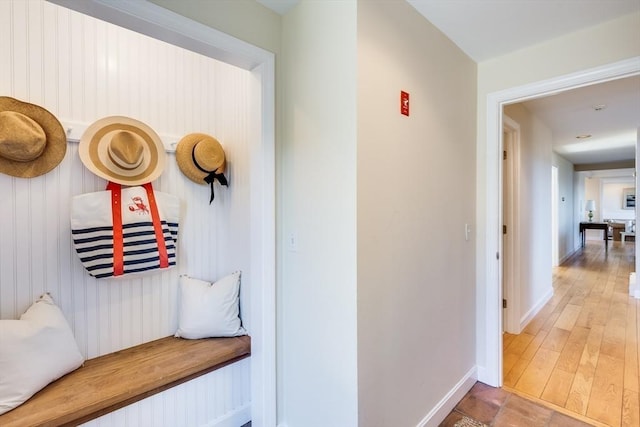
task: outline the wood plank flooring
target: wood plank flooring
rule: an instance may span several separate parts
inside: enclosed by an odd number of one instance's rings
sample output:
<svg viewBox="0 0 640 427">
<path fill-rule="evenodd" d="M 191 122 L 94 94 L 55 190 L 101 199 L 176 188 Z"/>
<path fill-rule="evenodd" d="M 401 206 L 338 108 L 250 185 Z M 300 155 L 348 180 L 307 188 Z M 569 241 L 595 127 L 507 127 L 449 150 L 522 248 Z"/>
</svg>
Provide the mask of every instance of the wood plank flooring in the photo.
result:
<svg viewBox="0 0 640 427">
<path fill-rule="evenodd" d="M 640 299 L 631 298 L 628 293 L 629 273 L 634 270 L 635 255 L 633 242 L 610 242 L 608 254 L 602 241 L 587 241 L 586 247 L 553 272 L 554 296 L 519 335 L 503 334 L 503 376 L 504 388 L 549 404 L 580 418 L 613 427 L 640 426 L 640 364 Z"/>
</svg>

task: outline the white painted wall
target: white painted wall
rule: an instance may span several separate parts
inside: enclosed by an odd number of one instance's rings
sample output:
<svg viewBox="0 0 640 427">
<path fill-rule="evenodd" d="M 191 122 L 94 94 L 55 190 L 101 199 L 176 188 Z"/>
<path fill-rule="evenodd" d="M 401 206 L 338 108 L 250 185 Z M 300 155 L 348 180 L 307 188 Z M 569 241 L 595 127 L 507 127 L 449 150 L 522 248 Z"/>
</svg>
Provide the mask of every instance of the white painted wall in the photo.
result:
<svg viewBox="0 0 640 427">
<path fill-rule="evenodd" d="M 576 242 L 574 241 L 575 231 L 578 227 L 578 223 L 574 221 L 574 177 L 573 164 L 557 154 L 552 153 L 552 164 L 558 168 L 558 199 L 557 203 L 558 209 L 558 256 L 561 263 L 574 253 Z"/>
<path fill-rule="evenodd" d="M 581 221 L 588 221 L 588 211 L 585 211 L 586 201 L 590 200 L 594 200 L 596 208 L 593 214 L 592 220 L 595 222 L 601 222 L 604 218 L 602 211 L 602 179 L 598 177 L 589 175 L 589 173 L 586 173 L 584 184 L 584 193 L 583 198 L 584 200 L 580 208 L 581 213 L 580 218 Z M 602 230 L 585 230 L 585 240 L 597 240 L 602 242 L 604 236 Z"/>
<path fill-rule="evenodd" d="M 551 196 L 552 132 L 542 121 L 532 114 L 521 104 L 504 106 L 504 113 L 520 125 L 520 171 L 519 190 L 521 207 L 519 207 L 520 219 L 519 241 L 514 244 L 520 245 L 520 277 L 518 281 L 520 290 L 520 319 L 530 318 L 531 313 L 552 291 L 551 263 L 548 256 L 551 246 Z"/>
<path fill-rule="evenodd" d="M 446 404 L 446 394 L 457 391 L 456 385 L 475 373 L 474 332 L 474 207 L 475 63 L 407 3 L 358 1 L 358 368 L 359 426 L 395 426 L 436 425 L 447 415 L 433 414 L 440 404 Z M 399 114 L 399 100 L 401 89 L 410 93 L 410 117 Z M 473 228 L 469 242 L 465 240 L 465 223 Z"/>
<path fill-rule="evenodd" d="M 5 61 L 0 69 L 0 93 L 44 106 L 64 121 L 90 123 L 106 115 L 121 114 L 136 118 L 150 125 L 160 134 L 179 138 L 187 133 L 199 131 L 215 135 L 224 146 L 228 158 L 230 189 L 217 187 L 215 203 L 208 205 L 209 187 L 195 184 L 181 174 L 171 153 L 165 172 L 154 184 L 156 189 L 180 195 L 182 205 L 177 267 L 165 273 L 119 281 L 97 281 L 84 272 L 71 245 L 69 221 L 69 208 L 72 195 L 105 189 L 105 182 L 85 169 L 77 156 L 77 143 L 69 143 L 66 157 L 57 169 L 43 176 L 31 179 L 14 178 L 0 173 L 0 191 L 4 196 L 0 209 L 0 217 L 7 226 L 0 228 L 0 318 L 17 318 L 42 292 L 49 291 L 62 308 L 73 329 L 84 357 L 93 357 L 172 334 L 177 326 L 177 277 L 182 273 L 213 280 L 236 269 L 243 269 L 243 277 L 251 277 L 249 200 L 250 196 L 249 107 L 248 95 L 252 77 L 249 72 L 172 46 L 40 0 L 20 1 L 0 2 L 0 51 Z M 179 417 L 196 410 L 184 424 L 207 423 L 241 410 L 246 421 L 250 411 L 250 382 L 249 365 L 248 360 L 237 366 L 225 368 L 220 373 L 187 383 L 181 392 L 171 389 L 155 399 L 155 407 L 141 403 L 138 409 L 127 409 L 125 419 L 145 418 L 149 412 L 177 399 L 187 406 L 209 404 L 207 411 L 175 408 Z M 193 394 L 212 382 L 220 392 L 206 400 L 182 399 L 182 393 Z M 252 330 L 248 311 L 251 282 L 244 282 L 242 297 L 246 326 Z"/>
<path fill-rule="evenodd" d="M 276 53 L 278 91 L 277 95 L 278 163 L 278 313 L 278 424 L 292 427 L 318 425 L 352 426 L 357 424 L 356 361 L 355 161 L 355 2 L 303 2 L 283 19 L 257 3 L 249 1 L 217 2 L 151 0 L 162 6 Z M 295 243 L 291 249 L 282 244 L 293 235 Z"/>
<path fill-rule="evenodd" d="M 198 22 L 274 53 L 279 54 L 281 46 L 281 16 L 275 12 L 255 1 L 249 0 L 227 0 L 221 1 L 185 0 L 147 0 Z"/>
<path fill-rule="evenodd" d="M 640 56 L 640 14 L 636 13 L 587 29 L 561 37 L 497 58 L 478 64 L 477 157 L 476 181 L 477 195 L 477 214 L 476 218 L 478 230 L 477 253 L 477 311 L 478 315 L 476 324 L 477 336 L 477 361 L 481 375 L 486 381 L 493 382 L 483 374 L 495 371 L 491 367 L 494 362 L 488 358 L 498 350 L 499 344 L 487 339 L 488 316 L 497 316 L 487 312 L 487 297 L 495 293 L 496 283 L 488 283 L 487 279 L 497 268 L 498 260 L 493 264 L 498 247 L 491 242 L 497 241 L 497 236 L 486 234 L 493 229 L 490 225 L 495 219 L 487 216 L 488 212 L 498 211 L 497 206 L 490 204 L 500 187 L 489 186 L 487 165 L 495 163 L 486 156 L 491 155 L 499 156 L 498 150 L 493 154 L 487 154 L 487 136 L 488 110 L 487 103 L 489 95 L 552 78 L 634 57 Z"/>
<path fill-rule="evenodd" d="M 573 176 L 573 180 L 574 192 L 573 190 L 574 201 L 572 217 L 575 224 L 576 224 L 573 233 L 574 250 L 579 250 L 581 246 L 581 237 L 579 231 L 579 222 L 584 221 L 585 219 L 585 213 L 583 209 L 585 205 L 585 179 L 584 172 L 574 172 Z"/>
<path fill-rule="evenodd" d="M 357 400 L 356 245 L 356 1 L 349 0 L 340 2 L 303 1 L 283 17 L 281 69 L 281 81 L 286 82 L 283 91 L 282 120 L 283 124 L 281 160 L 282 168 L 282 232 L 288 242 L 282 252 L 281 323 L 279 327 L 281 350 L 278 367 L 282 380 L 279 396 L 283 410 L 281 421 L 290 427 L 358 426 Z"/>
<path fill-rule="evenodd" d="M 630 188 L 635 189 L 635 185 L 634 178 L 630 175 L 628 179 L 624 180 L 614 179 L 602 179 L 602 219 L 610 219 L 631 220 L 635 218 L 635 209 L 623 209 L 623 191 Z"/>
<path fill-rule="evenodd" d="M 593 221 L 601 221 L 603 217 L 602 210 L 601 191 L 600 191 L 602 183 L 600 178 L 594 177 L 588 177 L 585 182 L 585 192 L 584 199 L 585 203 L 582 208 L 583 213 L 584 217 L 584 221 L 588 221 L 588 213 L 585 209 L 587 199 L 588 200 L 594 200 L 597 209 L 593 213 Z M 602 234 L 599 231 L 598 234 Z"/>
</svg>

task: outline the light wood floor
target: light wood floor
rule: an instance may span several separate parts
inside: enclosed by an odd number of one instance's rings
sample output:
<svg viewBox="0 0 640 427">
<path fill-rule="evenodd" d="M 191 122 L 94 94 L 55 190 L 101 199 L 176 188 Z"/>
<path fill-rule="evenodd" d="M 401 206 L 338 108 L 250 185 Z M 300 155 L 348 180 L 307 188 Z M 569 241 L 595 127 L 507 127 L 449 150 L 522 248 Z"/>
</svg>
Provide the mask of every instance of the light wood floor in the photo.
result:
<svg viewBox="0 0 640 427">
<path fill-rule="evenodd" d="M 631 298 L 628 293 L 629 273 L 634 270 L 634 243 L 609 242 L 609 250 L 607 255 L 602 241 L 587 241 L 586 247 L 563 265 L 554 269 L 553 277 L 554 295 L 552 299 L 519 335 L 504 334 L 503 359 L 504 387 L 563 409 L 569 414 L 575 414 L 584 420 L 594 420 L 608 426 L 640 426 L 639 378 L 640 328 L 640 299 Z"/>
</svg>

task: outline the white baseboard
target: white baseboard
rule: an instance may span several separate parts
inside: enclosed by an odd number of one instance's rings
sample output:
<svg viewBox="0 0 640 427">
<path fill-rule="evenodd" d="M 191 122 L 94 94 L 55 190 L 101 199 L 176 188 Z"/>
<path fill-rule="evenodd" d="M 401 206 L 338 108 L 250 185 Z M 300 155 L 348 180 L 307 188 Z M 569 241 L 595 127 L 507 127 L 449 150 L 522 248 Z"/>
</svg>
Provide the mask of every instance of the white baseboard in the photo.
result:
<svg viewBox="0 0 640 427">
<path fill-rule="evenodd" d="M 242 426 L 251 420 L 251 404 L 247 404 L 221 417 L 206 424 L 204 427 L 237 427 Z"/>
<path fill-rule="evenodd" d="M 566 254 L 560 259 L 559 260 L 559 265 L 563 264 L 566 261 L 573 256 L 581 249 L 581 245 L 577 247 L 573 249 L 574 250 Z"/>
<path fill-rule="evenodd" d="M 640 286 L 637 285 L 636 278 L 636 272 L 631 272 L 629 278 L 629 295 L 635 298 L 640 299 Z"/>
<path fill-rule="evenodd" d="M 538 313 L 542 309 L 546 303 L 550 301 L 554 294 L 553 288 L 551 288 L 548 293 L 543 296 L 521 319 L 520 324 L 520 330 L 523 330 L 527 325 Z"/>
<path fill-rule="evenodd" d="M 437 427 L 455 407 L 465 395 L 470 390 L 477 380 L 477 370 L 475 365 L 447 394 L 418 424 L 417 427 Z"/>
</svg>

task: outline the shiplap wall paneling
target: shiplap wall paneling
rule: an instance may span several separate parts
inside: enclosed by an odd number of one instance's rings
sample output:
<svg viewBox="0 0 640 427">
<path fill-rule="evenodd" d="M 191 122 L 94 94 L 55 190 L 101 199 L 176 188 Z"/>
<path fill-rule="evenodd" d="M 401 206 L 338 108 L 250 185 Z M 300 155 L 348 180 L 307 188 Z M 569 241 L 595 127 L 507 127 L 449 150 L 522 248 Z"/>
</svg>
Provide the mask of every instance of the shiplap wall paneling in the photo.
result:
<svg viewBox="0 0 640 427">
<path fill-rule="evenodd" d="M 250 380 L 248 376 L 249 360 L 245 359 L 237 363 L 223 368 L 145 399 L 132 406 L 128 406 L 83 424 L 86 427 L 98 427 L 126 425 L 164 427 L 189 426 L 220 426 L 237 427 L 249 421 L 250 409 L 249 396 L 246 392 Z M 190 410 L 190 403 L 194 404 Z"/>
<path fill-rule="evenodd" d="M 85 427 L 105 427 L 131 425 L 132 420 L 137 426 L 171 427 L 209 426 L 230 427 L 237 427 L 247 422 L 250 415 L 250 405 L 243 394 L 243 390 L 249 386 L 250 380 L 248 376 L 249 360 L 245 359 L 237 363 L 212 372 L 203 376 L 145 399 L 132 406 L 128 406 L 84 424 Z"/>
<path fill-rule="evenodd" d="M 28 179 L 0 175 L 0 319 L 16 319 L 42 292 L 50 292 L 67 317 L 83 354 L 90 358 L 172 334 L 178 325 L 178 278 L 181 273 L 208 280 L 215 280 L 235 270 L 243 271 L 242 306 L 248 306 L 251 283 L 245 282 L 251 273 L 250 217 L 249 88 L 251 76 L 249 72 L 40 0 L 2 0 L 0 4 L 0 52 L 3 62 L 0 72 L 0 94 L 44 106 L 62 121 L 89 124 L 108 115 L 125 115 L 145 122 L 159 134 L 177 140 L 190 132 L 204 132 L 219 138 L 227 154 L 230 188 L 215 185 L 215 201 L 209 205 L 209 187 L 192 182 L 182 175 L 171 152 L 164 173 L 154 184 L 154 189 L 178 195 L 181 200 L 181 222 L 178 241 L 178 267 L 149 276 L 97 281 L 84 271 L 73 249 L 70 231 L 70 201 L 74 195 L 103 190 L 107 182 L 88 171 L 79 159 L 77 142 L 68 143 L 66 156 L 59 166 L 44 176 Z M 248 361 L 207 379 L 206 387 L 216 389 L 214 407 L 225 394 L 236 396 L 234 401 L 203 417 L 222 417 L 221 412 L 249 406 L 250 375 Z M 196 410 L 178 389 L 158 395 L 151 411 L 175 407 L 176 425 L 191 425 L 182 418 Z M 137 419 L 146 419 L 145 404 L 127 408 L 112 425 L 140 425 Z M 250 330 L 249 309 L 243 309 L 243 320 Z M 200 386 L 196 382 L 185 385 L 185 389 Z"/>
</svg>

